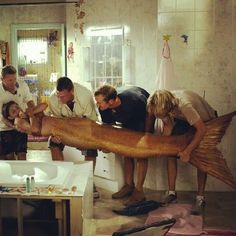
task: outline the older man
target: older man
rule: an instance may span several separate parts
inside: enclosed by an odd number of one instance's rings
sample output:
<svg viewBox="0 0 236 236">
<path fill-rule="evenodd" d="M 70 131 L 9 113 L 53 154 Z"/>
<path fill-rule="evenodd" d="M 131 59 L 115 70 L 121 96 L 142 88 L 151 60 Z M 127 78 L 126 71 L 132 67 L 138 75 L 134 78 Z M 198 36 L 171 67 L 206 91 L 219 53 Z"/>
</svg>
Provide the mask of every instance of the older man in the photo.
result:
<svg viewBox="0 0 236 236">
<path fill-rule="evenodd" d="M 10 101 L 15 101 L 23 111 L 30 113 L 34 107 L 34 103 L 32 99 L 32 96 L 29 90 L 29 88 L 25 82 L 21 80 L 17 80 L 16 75 L 16 70 L 12 65 L 7 65 L 2 68 L 1 76 L 0 89 L 0 95 L 1 93 L 0 100 L 0 154 L 3 159 L 15 159 L 15 154 L 18 160 L 26 160 L 27 144 L 27 134 L 19 132 L 14 129 L 14 125 L 6 119 L 2 118 L 2 105 Z"/>
</svg>

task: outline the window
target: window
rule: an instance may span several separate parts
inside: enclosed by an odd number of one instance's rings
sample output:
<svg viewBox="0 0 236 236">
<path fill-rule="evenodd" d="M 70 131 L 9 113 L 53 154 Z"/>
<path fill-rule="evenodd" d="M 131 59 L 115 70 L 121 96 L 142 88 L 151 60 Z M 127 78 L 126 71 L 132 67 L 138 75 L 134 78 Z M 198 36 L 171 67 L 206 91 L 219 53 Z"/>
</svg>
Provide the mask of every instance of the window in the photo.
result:
<svg viewBox="0 0 236 236">
<path fill-rule="evenodd" d="M 18 59 L 21 65 L 22 64 L 45 64 L 47 63 L 48 55 L 48 43 L 47 38 L 29 38 L 27 39 L 19 39 L 18 44 Z"/>
<path fill-rule="evenodd" d="M 118 87 L 122 85 L 122 55 L 123 33 L 123 28 L 119 27 L 120 28 L 112 28 L 94 29 L 90 30 L 89 34 L 91 42 L 91 66 L 92 74 L 91 72 L 92 86 L 94 90 L 101 86 L 105 84 L 109 84 L 115 87 Z"/>
</svg>

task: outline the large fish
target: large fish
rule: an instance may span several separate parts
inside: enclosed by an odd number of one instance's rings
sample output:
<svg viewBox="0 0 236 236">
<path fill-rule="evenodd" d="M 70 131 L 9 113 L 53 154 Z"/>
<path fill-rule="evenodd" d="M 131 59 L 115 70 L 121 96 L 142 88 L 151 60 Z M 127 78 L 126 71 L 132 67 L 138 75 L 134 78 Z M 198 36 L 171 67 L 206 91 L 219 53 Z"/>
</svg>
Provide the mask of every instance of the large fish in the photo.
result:
<svg viewBox="0 0 236 236">
<path fill-rule="evenodd" d="M 175 156 L 189 144 L 194 134 L 190 132 L 184 135 L 176 136 L 158 136 L 153 134 L 137 132 L 126 129 L 116 128 L 109 125 L 100 124 L 85 118 L 58 118 L 45 116 L 42 119 L 41 135 L 46 136 L 50 136 L 51 135 L 59 137 L 64 144 L 82 149 L 100 149 L 105 150 L 128 157 L 140 158 L 163 157 Z M 236 115 L 236 111 L 231 113 L 214 119 L 205 123 L 207 128 L 206 134 L 200 144 L 191 154 L 190 163 L 196 167 L 219 179 L 232 187 L 236 189 L 236 182 L 228 167 L 226 162 L 221 152 L 218 150 L 217 145 L 221 140 L 234 115 Z"/>
</svg>

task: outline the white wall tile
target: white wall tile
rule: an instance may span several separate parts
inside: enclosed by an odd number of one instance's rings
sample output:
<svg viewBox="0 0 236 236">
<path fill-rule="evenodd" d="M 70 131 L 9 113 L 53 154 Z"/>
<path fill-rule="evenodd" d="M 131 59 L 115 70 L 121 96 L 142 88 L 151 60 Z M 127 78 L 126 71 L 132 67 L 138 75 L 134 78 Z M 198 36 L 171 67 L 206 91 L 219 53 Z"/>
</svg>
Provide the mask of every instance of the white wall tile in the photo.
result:
<svg viewBox="0 0 236 236">
<path fill-rule="evenodd" d="M 194 11 L 194 0 L 176 0 L 176 10 L 179 11 Z"/>
<path fill-rule="evenodd" d="M 175 19 L 175 23 L 174 23 L 177 30 L 194 30 L 195 24 L 194 13 L 192 12 L 176 12 L 175 14 L 176 18 Z"/>
<path fill-rule="evenodd" d="M 207 11 L 212 12 L 213 10 L 214 5 L 214 1 L 212 0 L 195 0 L 195 10 L 198 11 Z"/>
<path fill-rule="evenodd" d="M 196 12 L 195 14 L 196 17 L 195 30 L 207 30 L 212 29 L 214 25 L 213 24 L 213 13 L 211 12 Z"/>
<path fill-rule="evenodd" d="M 158 2 L 158 12 L 172 12 L 176 10 L 176 0 L 157 0 Z"/>
<path fill-rule="evenodd" d="M 200 31 L 195 31 L 195 48 L 200 49 L 205 49 L 212 48 L 214 46 L 214 42 L 215 40 L 213 32 L 209 30 L 210 31 L 206 30 L 202 30 Z"/>
</svg>

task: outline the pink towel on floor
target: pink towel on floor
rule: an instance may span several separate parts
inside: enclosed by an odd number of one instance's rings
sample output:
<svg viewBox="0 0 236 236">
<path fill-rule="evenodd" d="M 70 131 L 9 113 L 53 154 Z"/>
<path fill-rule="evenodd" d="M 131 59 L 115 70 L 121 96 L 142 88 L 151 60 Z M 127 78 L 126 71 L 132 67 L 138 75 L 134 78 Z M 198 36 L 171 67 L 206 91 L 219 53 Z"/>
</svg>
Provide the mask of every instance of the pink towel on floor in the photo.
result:
<svg viewBox="0 0 236 236">
<path fill-rule="evenodd" d="M 190 213 L 192 209 L 192 205 L 188 204 L 169 204 L 169 205 L 165 207 L 161 207 L 156 210 L 149 212 L 146 222 L 148 224 L 165 219 L 175 218 L 176 219 L 181 218 L 185 218 L 190 215 Z"/>
<path fill-rule="evenodd" d="M 171 204 L 166 207 L 162 207 L 149 213 L 146 223 L 149 224 L 158 221 L 165 220 L 163 219 L 175 218 L 177 221 L 170 229 L 166 235 L 166 236 L 179 235 L 199 235 L 203 232 L 202 227 L 203 227 L 203 223 L 202 216 L 198 216 L 190 215 L 192 207 L 192 205 L 188 204 Z"/>
<path fill-rule="evenodd" d="M 177 235 L 185 235 L 183 236 L 190 235 L 201 235 L 202 232 L 203 220 L 201 216 L 191 215 L 189 215 L 189 216 L 185 218 L 181 218 L 177 219 L 177 222 L 171 227 L 166 236 Z"/>
</svg>

